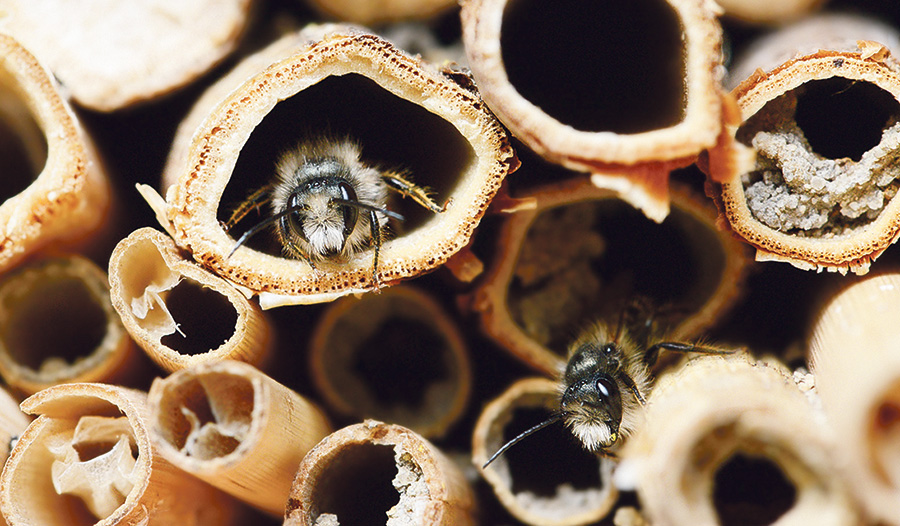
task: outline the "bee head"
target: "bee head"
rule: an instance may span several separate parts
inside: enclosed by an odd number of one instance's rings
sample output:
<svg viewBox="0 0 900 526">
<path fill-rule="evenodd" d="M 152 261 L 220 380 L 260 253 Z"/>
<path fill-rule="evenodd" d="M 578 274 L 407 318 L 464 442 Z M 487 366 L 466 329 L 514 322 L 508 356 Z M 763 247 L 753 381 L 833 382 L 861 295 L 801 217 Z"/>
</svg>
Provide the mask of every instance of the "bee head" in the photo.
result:
<svg viewBox="0 0 900 526">
<path fill-rule="evenodd" d="M 622 420 L 622 402 L 620 390 L 615 379 L 605 372 L 597 372 L 585 376 L 568 385 L 562 396 L 561 408 L 568 426 L 587 448 L 593 450 L 611 447 L 619 438 L 619 426 Z"/>
<path fill-rule="evenodd" d="M 315 258 L 331 258 L 343 252 L 348 239 L 359 221 L 359 204 L 356 192 L 351 184 L 345 178 L 334 176 L 325 176 L 308 180 L 293 190 L 286 201 L 286 210 L 297 210 L 282 217 L 279 226 L 283 238 L 289 240 L 299 239 L 305 244 L 308 255 Z"/>
</svg>

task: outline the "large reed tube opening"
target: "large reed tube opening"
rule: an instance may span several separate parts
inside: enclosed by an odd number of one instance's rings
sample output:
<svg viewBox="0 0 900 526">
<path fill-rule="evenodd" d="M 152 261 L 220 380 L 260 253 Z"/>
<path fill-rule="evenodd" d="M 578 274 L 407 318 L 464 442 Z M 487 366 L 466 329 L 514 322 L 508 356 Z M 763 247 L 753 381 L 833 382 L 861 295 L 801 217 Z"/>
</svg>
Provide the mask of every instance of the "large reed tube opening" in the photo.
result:
<svg viewBox="0 0 900 526">
<path fill-rule="evenodd" d="M 637 133 L 673 126 L 682 121 L 685 115 L 685 69 L 683 29 L 676 11 L 665 0 L 560 0 L 552 2 L 537 0 L 511 0 L 505 7 L 501 32 L 502 57 L 509 81 L 522 96 L 552 117 L 581 131 L 608 131 L 625 134 Z"/>
<path fill-rule="evenodd" d="M 721 464 L 714 476 L 713 503 L 720 522 L 723 526 L 750 525 L 770 525 L 795 505 L 797 491 L 795 487 L 776 464 L 770 460 L 762 457 L 737 452 Z"/>
<path fill-rule="evenodd" d="M 0 158 L 2 162 L 0 169 L 0 203 L 20 193 L 32 183 L 42 171 L 46 162 L 48 147 L 46 137 L 25 102 L 13 87 L 15 81 L 5 69 L 0 66 Z"/>
<path fill-rule="evenodd" d="M 394 461 L 394 449 L 388 446 L 362 443 L 345 449 L 335 456 L 329 469 L 323 472 L 316 481 L 312 502 L 317 523 L 329 524 L 327 515 L 335 515 L 337 520 L 331 522 L 343 526 L 381 524 L 385 523 L 388 512 L 398 501 L 398 492 L 391 483 L 398 471 Z"/>
<path fill-rule="evenodd" d="M 188 278 L 183 278 L 180 282 L 168 292 L 166 299 L 167 310 L 178 323 L 178 330 L 161 338 L 160 343 L 184 355 L 198 355 L 217 349 L 234 336 L 238 318 L 238 314 L 234 306 L 222 294 Z"/>
</svg>

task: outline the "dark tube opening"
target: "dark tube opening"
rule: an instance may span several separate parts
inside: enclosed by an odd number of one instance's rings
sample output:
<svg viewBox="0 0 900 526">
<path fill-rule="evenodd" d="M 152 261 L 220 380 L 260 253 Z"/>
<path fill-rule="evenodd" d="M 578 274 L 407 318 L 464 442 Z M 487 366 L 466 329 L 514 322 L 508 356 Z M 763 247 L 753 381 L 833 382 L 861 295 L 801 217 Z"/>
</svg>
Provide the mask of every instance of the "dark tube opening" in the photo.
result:
<svg viewBox="0 0 900 526">
<path fill-rule="evenodd" d="M 345 449 L 332 461 L 330 466 L 316 479 L 312 505 L 317 518 L 324 514 L 336 515 L 340 526 L 366 526 L 385 523 L 388 511 L 398 502 L 399 496 L 392 483 L 397 471 L 394 459 L 393 447 L 369 444 L 359 444 Z"/>
<path fill-rule="evenodd" d="M 792 508 L 796 502 L 797 490 L 775 463 L 765 458 L 738 453 L 726 461 L 716 472 L 714 482 L 713 501 L 720 523 L 724 526 L 737 526 L 766 525 L 774 522 Z"/>
<path fill-rule="evenodd" d="M 194 355 L 206 353 L 218 348 L 234 335 L 237 322 L 237 311 L 224 295 L 212 289 L 205 287 L 185 277 L 169 293 L 166 298 L 166 306 L 181 330 L 161 338 L 162 344 L 184 355 Z"/>
</svg>

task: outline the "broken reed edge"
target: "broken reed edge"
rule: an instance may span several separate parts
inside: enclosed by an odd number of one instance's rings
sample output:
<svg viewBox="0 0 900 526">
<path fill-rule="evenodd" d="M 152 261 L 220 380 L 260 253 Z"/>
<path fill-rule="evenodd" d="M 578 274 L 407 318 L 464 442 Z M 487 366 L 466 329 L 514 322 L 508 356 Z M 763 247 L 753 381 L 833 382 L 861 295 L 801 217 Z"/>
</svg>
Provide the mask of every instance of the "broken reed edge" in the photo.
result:
<svg viewBox="0 0 900 526">
<path fill-rule="evenodd" d="M 41 166 L 35 167 L 36 177 L 26 189 L 0 204 L 0 271 L 8 270 L 33 253 L 52 242 L 75 244 L 87 240 L 107 221 L 110 214 L 110 185 L 91 141 L 78 120 L 49 69 L 12 37 L 0 33 L 0 97 L 8 98 L 12 107 L 33 120 L 38 129 L 28 126 L 24 121 L 3 123 L 19 134 L 34 163 L 40 162 Z"/>
<path fill-rule="evenodd" d="M 426 19 L 437 15 L 441 12 L 447 10 L 456 4 L 456 0 L 312 0 L 308 3 L 317 10 L 339 20 L 366 25 L 375 25 L 412 19 Z"/>
<path fill-rule="evenodd" d="M 189 3 L 171 3 L 160 1 L 115 3 L 87 0 L 76 11 L 66 2 L 53 1 L 37 3 L 26 0 L 10 0 L 5 4 L 0 30 L 14 36 L 49 65 L 77 103 L 95 111 L 111 112 L 162 96 L 194 81 L 211 69 L 234 50 L 252 17 L 253 0 L 205 0 Z M 214 12 L 216 16 L 197 16 Z"/>
<path fill-rule="evenodd" d="M 573 179 L 539 188 L 527 195 L 508 202 L 510 215 L 506 218 L 498 236 L 493 262 L 480 278 L 480 283 L 476 289 L 460 298 L 458 302 L 465 309 L 479 313 L 482 329 L 493 340 L 519 360 L 542 373 L 556 377 L 564 367 L 566 356 L 546 347 L 526 332 L 514 318 L 509 307 L 509 292 L 527 233 L 541 213 L 554 208 L 590 201 L 615 200 L 614 192 L 598 188 L 583 179 Z M 725 263 L 715 289 L 710 291 L 708 300 L 670 332 L 669 337 L 677 340 L 694 337 L 711 325 L 732 305 L 743 292 L 743 280 L 749 261 L 744 247 L 728 233 L 719 229 L 715 210 L 686 188 L 674 187 L 672 194 L 674 207 L 693 219 L 706 224 L 720 242 Z"/>
<path fill-rule="evenodd" d="M 504 455 L 497 458 L 485 469 L 484 464 L 504 443 L 504 429 L 517 409 L 530 408 L 544 408 L 550 411 L 559 410 L 559 383 L 545 378 L 525 378 L 515 382 L 499 396 L 487 404 L 481 413 L 472 434 L 472 461 L 482 476 L 490 485 L 497 498 L 512 515 L 527 524 L 549 526 L 578 526 L 594 523 L 606 517 L 611 511 L 619 495 L 612 481 L 612 462 L 600 457 L 600 487 L 571 489 L 573 494 L 525 498 L 525 493 L 530 493 L 527 487 L 514 492 L 515 483 L 509 464 L 509 457 Z M 574 439 L 568 447 L 582 447 Z M 533 458 L 534 463 L 542 460 Z"/>
<path fill-rule="evenodd" d="M 471 69 L 485 102 L 514 135 L 543 158 L 573 170 L 591 173 L 595 185 L 612 190 L 655 221 L 661 222 L 669 212 L 668 180 L 670 171 L 692 164 L 702 150 L 714 147 L 722 126 L 723 94 L 720 85 L 722 74 L 722 31 L 716 18 L 720 8 L 709 0 L 666 0 L 679 19 L 682 27 L 685 69 L 684 118 L 676 125 L 637 133 L 626 133 L 581 131 L 551 116 L 520 94 L 507 75 L 501 51 L 501 28 L 508 0 L 467 0 L 462 2 L 463 37 Z M 559 97 L 566 97 L 565 83 L 560 83 Z"/>
<path fill-rule="evenodd" d="M 652 524 L 717 524 L 719 519 L 713 499 L 717 471 L 733 457 L 739 454 L 772 462 L 796 490 L 795 504 L 778 519 L 786 524 L 854 524 L 860 519 L 843 480 L 838 474 L 834 453 L 835 439 L 784 366 L 774 361 L 755 361 L 743 352 L 725 357 L 701 356 L 660 377 L 649 397 L 644 414 L 645 422 L 625 445 L 615 477 L 619 487 L 636 487 L 646 517 Z"/>
<path fill-rule="evenodd" d="M 898 410 L 900 406 L 900 354 L 898 350 L 900 320 L 896 306 L 900 300 L 900 273 L 890 272 L 848 282 L 823 306 L 815 321 L 809 342 L 811 368 L 815 375 L 817 389 L 829 425 L 837 438 L 834 448 L 842 479 L 846 482 L 871 521 L 898 525 L 897 503 L 900 498 L 900 472 L 897 467 L 898 436 L 896 430 Z"/>
<path fill-rule="evenodd" d="M 161 454 L 174 465 L 237 498 L 275 516 L 283 515 L 297 467 L 308 451 L 333 430 L 324 413 L 312 403 L 248 364 L 231 360 L 200 363 L 174 373 L 164 379 L 156 379 L 150 388 L 148 399 L 150 410 L 150 434 Z M 210 409 L 214 418 L 207 422 L 207 413 Z"/>
<path fill-rule="evenodd" d="M 471 487 L 459 467 L 428 441 L 413 431 L 398 425 L 368 420 L 338 430 L 324 439 L 308 453 L 300 465 L 292 486 L 291 495 L 285 514 L 284 526 L 304 526 L 316 523 L 324 515 L 335 514 L 340 522 L 340 510 L 329 509 L 328 503 L 345 500 L 321 493 L 343 490 L 342 484 L 323 484 L 330 478 L 340 475 L 347 479 L 354 478 L 345 471 L 348 465 L 352 468 L 351 462 L 366 462 L 365 451 L 371 455 L 375 447 L 392 447 L 396 473 L 391 486 L 400 493 L 400 500 L 388 513 L 388 517 L 401 523 L 428 526 L 469 526 L 475 524 L 476 506 Z M 361 484 L 370 495 L 386 491 L 381 488 L 371 488 L 369 481 L 344 480 L 344 484 Z M 353 474 L 360 473 L 362 479 L 369 470 L 359 469 Z M 334 472 L 343 466 L 344 472 Z M 384 477 L 378 476 L 379 484 Z"/>
<path fill-rule="evenodd" d="M 456 323 L 436 300 L 426 293 L 410 286 L 401 285 L 383 291 L 377 295 L 366 295 L 360 298 L 341 298 L 329 306 L 319 319 L 313 331 L 309 352 L 310 372 L 317 391 L 331 408 L 345 415 L 360 419 L 366 417 L 392 422 L 409 428 L 427 438 L 442 437 L 464 412 L 471 393 L 472 373 L 468 347 Z M 395 321 L 406 321 L 420 324 L 441 341 L 439 348 L 416 350 L 414 345 L 400 352 L 442 352 L 433 358 L 435 363 L 420 363 L 435 377 L 416 394 L 422 402 L 411 405 L 394 400 L 386 403 L 373 396 L 375 390 L 365 382 L 369 379 L 359 368 L 359 355 L 368 351 L 359 347 L 362 343 L 372 342 L 385 325 Z M 404 375 L 417 375 L 416 362 L 403 360 L 407 365 L 403 371 Z M 338 344 L 342 339 L 350 343 Z"/>
<path fill-rule="evenodd" d="M 353 28 L 314 25 L 303 32 L 283 38 L 260 53 L 250 57 L 207 91 L 179 128 L 165 171 L 167 231 L 171 231 L 177 244 L 191 253 L 195 260 L 236 285 L 260 295 L 263 308 L 289 304 L 324 302 L 343 295 L 373 290 L 373 250 L 366 250 L 341 263 L 321 262 L 315 271 L 305 261 L 268 255 L 243 245 L 229 258 L 236 241 L 224 231 L 217 218 L 223 192 L 230 179 L 242 147 L 265 116 L 278 104 L 327 78 L 354 73 L 371 80 L 388 93 L 419 106 L 450 123 L 471 148 L 474 157 L 447 195 L 440 196 L 446 208 L 413 231 L 383 243 L 379 258 L 379 280 L 384 286 L 435 269 L 466 245 L 505 176 L 519 165 L 502 126 L 485 107 L 479 96 L 427 64 L 408 55 L 378 37 Z"/>
<path fill-rule="evenodd" d="M 233 501 L 224 494 L 172 465 L 159 455 L 149 435 L 146 393 L 104 384 L 79 383 L 54 386 L 38 393 L 22 402 L 22 411 L 38 416 L 24 431 L 12 451 L 0 478 L 0 511 L 11 526 L 51 526 L 94 525 L 99 526 L 157 524 L 190 524 L 215 526 L 232 523 Z M 52 466 L 57 457 L 50 449 L 72 443 L 75 428 L 81 417 L 100 417 L 105 420 L 126 417 L 136 454 L 133 471 L 129 475 L 135 479 L 133 488 L 121 497 L 122 504 L 106 517 L 95 517 L 71 496 L 57 494 L 50 481 Z M 102 477 L 92 477 L 93 488 L 103 485 Z M 108 473 L 107 482 L 121 475 L 117 473 Z"/>
<path fill-rule="evenodd" d="M 888 50 L 876 43 L 860 40 L 858 52 L 821 51 L 789 60 L 769 72 L 758 71 L 732 91 L 740 110 L 739 116 L 724 129 L 717 148 L 710 150 L 707 171 L 711 180 L 707 191 L 715 200 L 727 225 L 736 235 L 755 248 L 757 261 L 782 261 L 804 270 L 851 272 L 861 275 L 867 272 L 872 262 L 900 237 L 900 199 L 892 198 L 875 219 L 850 231 L 831 237 L 802 237 L 779 231 L 755 218 L 749 207 L 741 177 L 757 168 L 757 152 L 755 148 L 743 145 L 734 138 L 738 128 L 771 101 L 800 87 L 807 82 L 838 77 L 873 84 L 890 94 L 900 103 L 900 75 Z"/>
<path fill-rule="evenodd" d="M 152 228 L 140 228 L 116 244 L 109 261 L 110 299 L 125 328 L 137 344 L 162 368 L 171 372 L 203 362 L 225 359 L 234 359 L 257 365 L 261 364 L 270 354 L 272 337 L 269 323 L 260 309 L 229 282 L 215 275 L 186 257 L 169 237 Z M 216 348 L 202 353 L 186 353 L 162 343 L 163 337 L 177 333 L 180 324 L 172 315 L 167 304 L 169 294 L 178 286 L 198 287 L 218 295 L 234 309 L 236 316 L 234 329 L 230 336 Z M 188 308 L 179 308 L 179 312 L 189 312 Z M 187 340 L 197 334 L 185 334 Z"/>
<path fill-rule="evenodd" d="M 59 383 L 88 382 L 121 383 L 137 372 L 140 362 L 135 348 L 110 302 L 108 281 L 105 272 L 89 260 L 79 255 L 32 260 L 0 278 L 0 374 L 9 386 L 28 396 Z M 56 339 L 30 338 L 22 333 L 35 331 L 43 333 L 54 326 L 73 340 L 61 341 Z M 68 349 L 60 349 L 55 345 L 64 345 L 86 351 L 83 355 L 71 356 Z M 59 303 L 73 309 L 68 312 L 59 312 Z M 39 365 L 29 364 L 29 360 L 41 359 Z M 82 324 L 74 328 L 75 321 Z M 36 347 L 25 348 L 29 343 Z"/>
</svg>

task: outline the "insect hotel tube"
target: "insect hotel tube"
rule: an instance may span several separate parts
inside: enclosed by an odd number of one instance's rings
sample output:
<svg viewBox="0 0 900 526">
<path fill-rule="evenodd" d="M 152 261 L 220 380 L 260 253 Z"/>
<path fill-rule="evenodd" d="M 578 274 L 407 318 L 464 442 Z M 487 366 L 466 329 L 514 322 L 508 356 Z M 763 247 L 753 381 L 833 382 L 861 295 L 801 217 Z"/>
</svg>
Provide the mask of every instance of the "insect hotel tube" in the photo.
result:
<svg viewBox="0 0 900 526">
<path fill-rule="evenodd" d="M 658 222 L 668 214 L 668 174 L 672 169 L 689 165 L 703 149 L 713 147 L 722 125 L 721 68 L 721 33 L 713 3 L 698 0 L 576 1 L 547 3 L 536 0 L 470 0 L 462 3 L 463 37 L 471 69 L 486 102 L 516 137 L 544 158 L 574 170 L 593 173 L 593 183 L 613 191 Z"/>
<path fill-rule="evenodd" d="M 92 143 L 61 93 L 61 89 L 48 69 L 17 41 L 0 33 L 0 157 L 4 160 L 0 180 L 0 271 L 5 271 L 53 240 L 72 243 L 85 240 L 105 222 L 109 213 L 110 189 L 105 173 L 95 154 Z"/>
<path fill-rule="evenodd" d="M 466 244 L 505 175 L 518 165 L 503 129 L 475 94 L 426 63 L 407 55 L 377 36 L 341 26 L 314 26 L 299 34 L 291 35 L 246 60 L 204 95 L 180 127 L 164 175 L 167 204 L 164 211 L 177 244 L 215 273 L 259 295 L 263 308 L 292 303 L 311 303 L 331 300 L 342 295 L 369 290 L 437 268 Z M 380 245 L 358 250 L 342 260 L 315 261 L 315 268 L 303 258 L 282 257 L 284 247 L 261 233 L 239 247 L 236 240 L 251 227 L 240 223 L 227 233 L 219 222 L 226 222 L 236 207 L 250 195 L 273 182 L 278 154 L 312 135 L 325 139 L 349 139 L 359 144 L 363 162 L 404 170 L 416 184 L 430 188 L 440 211 L 427 210 L 408 199 L 386 207 L 406 220 L 390 224 L 395 234 Z M 247 218 L 271 218 L 271 209 L 267 203 L 249 211 Z M 344 199 L 341 206 L 348 210 L 355 209 Z M 296 214 L 284 221 L 302 221 Z"/>
<path fill-rule="evenodd" d="M 65 0 L 36 3 L 25 0 L 11 0 L 4 5 L 4 15 L 0 30 L 13 36 L 44 60 L 74 99 L 83 106 L 100 111 L 112 111 L 161 96 L 196 79 L 213 67 L 235 48 L 249 19 L 253 0 L 204 0 L 187 4 L 172 4 L 159 0 L 136 3 L 109 3 L 92 0 L 83 1 L 77 10 L 71 10 Z M 197 16 L 213 10 L 217 16 Z"/>
<path fill-rule="evenodd" d="M 111 300 L 127 331 L 155 362 L 170 372 L 205 361 L 233 359 L 259 365 L 266 357 L 270 347 L 270 327 L 261 310 L 230 283 L 204 269 L 184 256 L 170 238 L 151 228 L 141 228 L 120 241 L 110 257 L 109 267 Z"/>
<path fill-rule="evenodd" d="M 884 25 L 876 23 L 873 32 L 853 18 L 820 17 L 803 24 L 795 33 L 777 34 L 748 54 L 749 66 L 735 65 L 735 69 L 749 75 L 733 91 L 741 114 L 735 123 L 728 125 L 719 142 L 724 146 L 710 151 L 708 171 L 724 217 L 731 231 L 755 248 L 757 261 L 784 261 L 800 269 L 866 273 L 871 263 L 900 235 L 900 200 L 895 199 L 899 185 L 897 157 L 900 147 L 900 68 L 888 48 L 868 37 L 897 41 L 896 30 L 891 36 Z M 770 57 L 782 57 L 784 61 L 772 67 Z M 818 40 L 810 41 L 811 35 L 819 35 Z"/>
<path fill-rule="evenodd" d="M 586 450 L 561 423 L 551 425 L 527 437 L 484 467 L 489 458 L 514 436 L 543 420 L 552 412 L 559 410 L 559 387 L 557 383 L 545 378 L 520 379 L 484 408 L 474 430 L 472 460 L 505 508 L 518 519 L 528 524 L 563 526 L 583 525 L 599 521 L 610 513 L 619 494 L 612 482 L 612 465 L 609 459 L 602 458 Z"/>
<path fill-rule="evenodd" d="M 135 348 L 111 304 L 106 274 L 92 262 L 79 256 L 32 261 L 0 277 L 0 374 L 8 385 L 29 395 L 57 383 L 94 381 L 119 382 L 127 379 L 137 366 L 139 357 Z"/>
<path fill-rule="evenodd" d="M 309 3 L 318 10 L 337 19 L 360 24 L 373 25 L 412 19 L 425 19 L 447 10 L 457 3 L 452 0 L 313 0 Z"/>
<path fill-rule="evenodd" d="M 752 0 L 718 0 L 717 3 L 723 11 L 725 16 L 753 24 L 764 24 L 781 25 L 803 19 L 823 4 L 825 0 L 764 0 L 760 1 Z"/>
<path fill-rule="evenodd" d="M 834 454 L 841 469 L 841 476 L 873 522 L 898 525 L 897 503 L 900 498 L 900 474 L 897 453 L 900 449 L 900 437 L 897 426 L 900 403 L 900 363 L 898 351 L 898 321 L 897 303 L 900 299 L 900 274 L 893 272 L 875 276 L 849 284 L 825 304 L 814 325 L 810 342 L 811 361 L 816 383 L 829 426 L 837 437 Z"/>
<path fill-rule="evenodd" d="M 469 398 L 471 379 L 471 367 L 467 347 L 455 322 L 435 300 L 417 289 L 401 286 L 361 298 L 343 298 L 328 308 L 314 331 L 310 349 L 310 367 L 316 388 L 328 405 L 341 413 L 358 419 L 370 418 L 392 422 L 405 426 L 428 438 L 441 437 L 461 415 Z"/>
<path fill-rule="evenodd" d="M 76 383 L 51 387 L 32 396 L 22 403 L 23 411 L 37 416 L 17 440 L 0 478 L 0 511 L 11 526 L 144 525 L 195 524 L 199 526 L 231 524 L 232 499 L 204 482 L 178 469 L 160 456 L 150 437 L 145 393 L 105 384 Z"/>
<path fill-rule="evenodd" d="M 150 407 L 150 433 L 161 454 L 173 464 L 236 497 L 274 515 L 280 515 L 284 512 L 294 475 L 305 454 L 331 431 L 328 420 L 316 406 L 248 364 L 227 360 L 201 363 L 154 382 L 149 392 L 148 403 Z"/>
<path fill-rule="evenodd" d="M 618 487 L 636 488 L 646 517 L 653 524 L 733 524 L 737 523 L 780 524 L 856 524 L 859 519 L 834 457 L 835 438 L 787 370 L 777 363 L 753 362 L 742 353 L 725 358 L 704 356 L 692 359 L 676 370 L 660 376 L 648 399 L 644 414 L 645 422 L 625 445 L 615 476 Z"/>
<path fill-rule="evenodd" d="M 462 302 L 480 314 L 483 330 L 500 345 L 527 364 L 554 377 L 563 367 L 566 349 L 572 338 L 588 325 L 602 318 L 614 327 L 628 301 L 637 297 L 649 298 L 661 314 L 670 308 L 666 338 L 676 340 L 693 337 L 716 320 L 738 296 L 747 258 L 741 244 L 716 228 L 716 211 L 687 191 L 677 188 L 672 192 L 673 212 L 662 224 L 654 223 L 607 190 L 597 188 L 585 180 L 573 180 L 544 187 L 521 198 L 523 202 L 534 202 L 534 206 L 511 213 L 500 229 L 492 262 L 481 278 L 479 287 Z"/>
<path fill-rule="evenodd" d="M 402 426 L 367 420 L 361 423 L 342 428 L 322 440 L 303 460 L 294 479 L 284 521 L 285 526 L 305 526 L 311 524 L 413 524 L 427 526 L 467 526 L 475 524 L 475 503 L 471 488 L 457 465 L 421 436 Z"/>
</svg>

